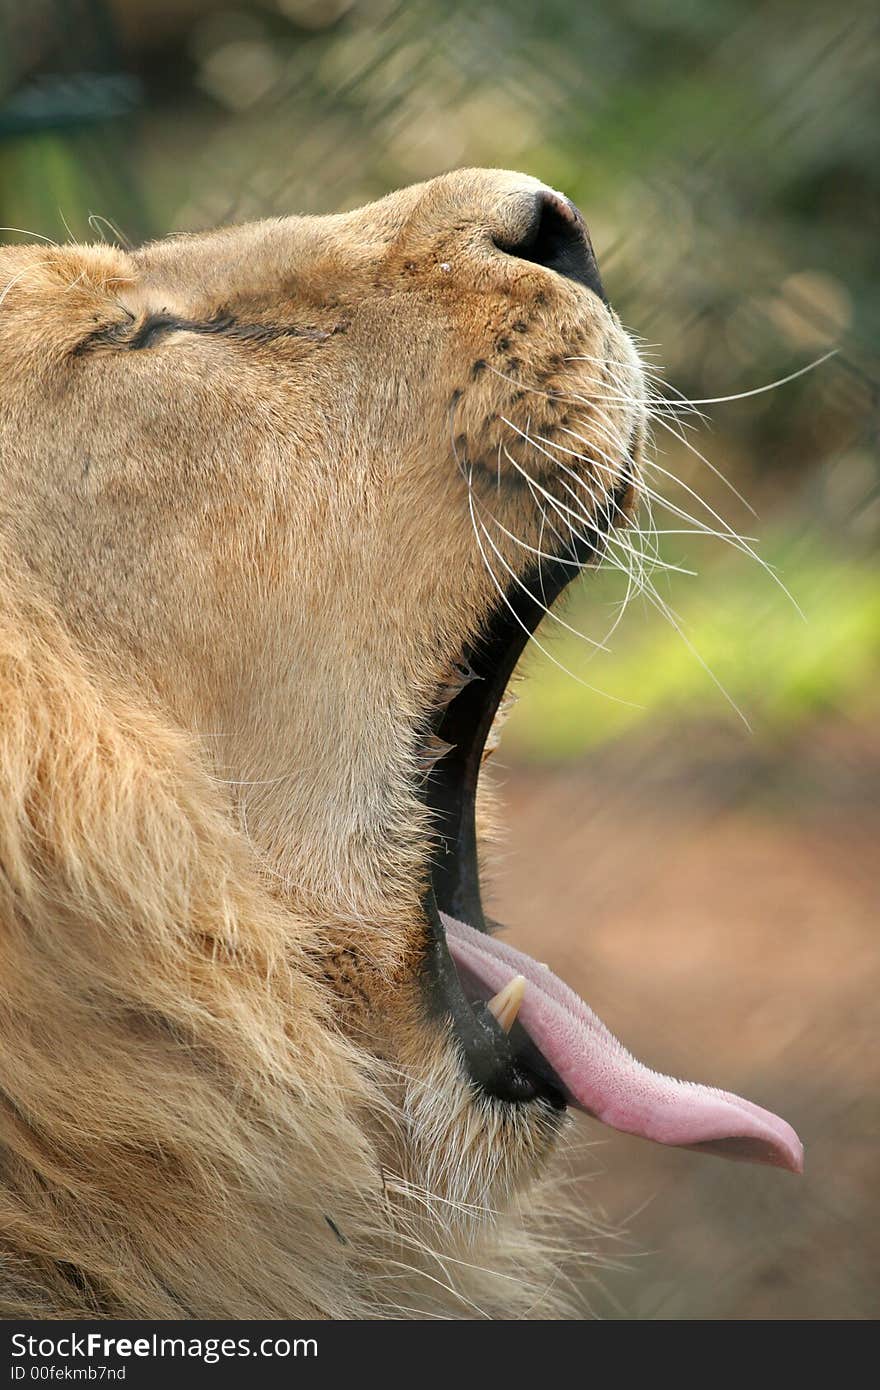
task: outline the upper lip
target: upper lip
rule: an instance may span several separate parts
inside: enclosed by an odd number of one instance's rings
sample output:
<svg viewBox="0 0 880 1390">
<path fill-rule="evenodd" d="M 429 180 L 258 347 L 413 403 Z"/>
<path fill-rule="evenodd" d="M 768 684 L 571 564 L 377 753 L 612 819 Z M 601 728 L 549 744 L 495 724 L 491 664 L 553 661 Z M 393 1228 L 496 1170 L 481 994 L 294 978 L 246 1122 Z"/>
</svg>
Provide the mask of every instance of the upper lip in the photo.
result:
<svg viewBox="0 0 880 1390">
<path fill-rule="evenodd" d="M 544 613 L 579 569 L 599 555 L 603 533 L 598 524 L 562 556 L 541 560 L 540 567 L 507 590 L 459 657 L 460 687 L 449 699 L 447 690 L 426 724 L 425 738 L 447 745 L 425 782 L 424 798 L 432 815 L 434 841 L 424 907 L 430 941 L 423 976 L 431 1010 L 452 1020 L 467 1071 L 483 1092 L 514 1103 L 541 1097 L 557 1106 L 564 1104 L 564 1087 L 520 1026 L 506 1034 L 481 1004 L 468 999 L 448 950 L 441 912 L 486 933 L 489 929 L 481 901 L 475 823 L 477 783 L 486 739 L 509 680 L 525 646 Z"/>
</svg>

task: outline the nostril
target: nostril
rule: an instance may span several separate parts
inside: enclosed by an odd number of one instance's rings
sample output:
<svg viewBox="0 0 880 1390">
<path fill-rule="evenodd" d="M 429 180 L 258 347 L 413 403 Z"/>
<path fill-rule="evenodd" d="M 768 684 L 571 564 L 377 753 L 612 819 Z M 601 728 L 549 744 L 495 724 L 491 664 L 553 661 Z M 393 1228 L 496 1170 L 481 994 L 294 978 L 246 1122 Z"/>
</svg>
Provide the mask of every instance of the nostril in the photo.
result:
<svg viewBox="0 0 880 1390">
<path fill-rule="evenodd" d="M 537 196 L 530 221 L 517 238 L 508 240 L 493 238 L 495 245 L 506 254 L 518 259 L 538 264 L 559 274 L 589 287 L 607 304 L 608 300 L 602 285 L 594 252 L 581 214 L 570 200 L 549 190 L 543 190 Z"/>
</svg>

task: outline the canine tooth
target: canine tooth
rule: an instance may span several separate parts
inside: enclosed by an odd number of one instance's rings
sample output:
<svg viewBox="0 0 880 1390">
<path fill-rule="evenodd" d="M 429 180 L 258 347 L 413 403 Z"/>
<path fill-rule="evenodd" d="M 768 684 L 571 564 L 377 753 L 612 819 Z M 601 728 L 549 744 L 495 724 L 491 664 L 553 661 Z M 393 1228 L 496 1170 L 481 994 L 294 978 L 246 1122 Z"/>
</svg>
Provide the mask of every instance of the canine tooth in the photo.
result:
<svg viewBox="0 0 880 1390">
<path fill-rule="evenodd" d="M 464 684 L 480 678 L 469 662 L 462 658 L 453 664 L 453 668 Z"/>
<path fill-rule="evenodd" d="M 507 692 L 500 702 L 485 742 L 482 758 L 482 762 L 487 760 L 496 751 L 499 746 L 504 725 L 519 697 L 515 693 Z"/>
<path fill-rule="evenodd" d="M 481 757 L 481 762 L 487 761 L 497 750 L 500 744 L 501 738 L 501 731 L 493 724 L 490 729 L 486 739 Z"/>
<path fill-rule="evenodd" d="M 516 975 L 486 1005 L 505 1032 L 509 1032 L 518 1014 L 525 992 L 527 982 L 524 976 Z"/>
<path fill-rule="evenodd" d="M 442 682 L 438 688 L 437 700 L 439 708 L 444 708 L 469 684 L 478 678 L 477 674 L 469 664 L 463 661 L 458 661 L 451 664 L 446 673 Z"/>
<path fill-rule="evenodd" d="M 440 739 L 435 735 L 430 735 L 423 743 L 417 755 L 416 762 L 418 770 L 425 775 L 431 772 L 437 762 L 452 749 L 454 745 Z"/>
</svg>

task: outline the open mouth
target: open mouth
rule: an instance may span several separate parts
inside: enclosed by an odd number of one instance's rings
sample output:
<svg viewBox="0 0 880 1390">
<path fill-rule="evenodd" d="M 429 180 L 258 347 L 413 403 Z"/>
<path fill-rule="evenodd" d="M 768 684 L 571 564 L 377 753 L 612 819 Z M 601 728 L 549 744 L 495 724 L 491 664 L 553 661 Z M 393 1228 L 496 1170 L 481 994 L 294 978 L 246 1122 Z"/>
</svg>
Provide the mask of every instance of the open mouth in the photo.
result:
<svg viewBox="0 0 880 1390">
<path fill-rule="evenodd" d="M 432 1010 L 451 1020 L 468 1075 L 478 1091 L 512 1105 L 532 1102 L 560 1109 L 568 1104 L 619 1130 L 659 1142 L 802 1172 L 803 1148 L 793 1129 L 777 1115 L 730 1093 L 660 1075 L 634 1059 L 581 998 L 549 969 L 501 940 L 487 923 L 481 902 L 475 820 L 477 782 L 487 736 L 517 661 L 545 611 L 537 593 L 549 607 L 580 567 L 599 557 L 604 539 L 599 529 L 584 535 L 579 551 L 548 561 L 502 595 L 483 629 L 460 656 L 453 685 L 443 691 L 427 735 L 436 757 L 424 791 L 432 815 L 435 842 L 425 908 L 431 938 L 425 981 Z"/>
</svg>

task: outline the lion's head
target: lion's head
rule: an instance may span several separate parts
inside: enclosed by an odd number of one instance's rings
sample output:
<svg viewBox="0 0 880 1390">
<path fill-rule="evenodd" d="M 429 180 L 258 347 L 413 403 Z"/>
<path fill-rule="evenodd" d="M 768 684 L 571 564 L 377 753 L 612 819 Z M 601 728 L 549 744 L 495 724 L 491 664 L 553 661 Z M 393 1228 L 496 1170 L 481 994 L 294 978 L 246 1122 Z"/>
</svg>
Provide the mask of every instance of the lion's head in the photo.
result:
<svg viewBox="0 0 880 1390">
<path fill-rule="evenodd" d="M 551 1151 L 570 1102 L 636 1133 L 796 1166 L 796 1142 L 781 1122 L 737 1099 L 671 1082 L 639 1068 L 559 979 L 488 934 L 480 902 L 475 801 L 487 737 L 517 658 L 544 609 L 632 513 L 645 430 L 645 392 L 637 353 L 606 300 L 583 220 L 567 199 L 520 174 L 463 170 L 336 217 L 280 219 L 123 250 L 103 246 L 15 247 L 0 251 L 0 1029 L 0 1205 L 6 1306 L 14 1311 L 218 1316 L 361 1316 L 546 1310 L 527 1279 L 511 1278 L 526 1239 L 512 1213 Z M 547 1270 L 531 1244 L 536 1286 Z"/>
</svg>

